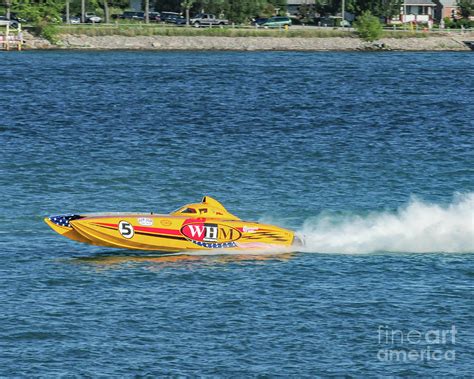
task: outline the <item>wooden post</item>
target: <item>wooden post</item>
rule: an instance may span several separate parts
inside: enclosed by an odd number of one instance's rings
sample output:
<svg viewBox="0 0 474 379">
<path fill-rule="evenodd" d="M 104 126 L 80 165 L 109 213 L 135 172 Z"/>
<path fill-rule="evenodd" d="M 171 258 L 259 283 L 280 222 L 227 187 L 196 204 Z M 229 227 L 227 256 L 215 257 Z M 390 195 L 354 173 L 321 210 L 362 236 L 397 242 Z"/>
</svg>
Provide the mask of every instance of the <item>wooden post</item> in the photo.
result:
<svg viewBox="0 0 474 379">
<path fill-rule="evenodd" d="M 21 25 L 19 22 L 18 28 L 18 32 L 17 36 L 18 40 L 18 44 L 17 47 L 18 51 L 21 51 L 22 49 L 22 32 Z"/>
<path fill-rule="evenodd" d="M 8 52 L 9 48 L 9 24 L 8 22 L 6 26 L 5 39 L 5 48 Z"/>
</svg>

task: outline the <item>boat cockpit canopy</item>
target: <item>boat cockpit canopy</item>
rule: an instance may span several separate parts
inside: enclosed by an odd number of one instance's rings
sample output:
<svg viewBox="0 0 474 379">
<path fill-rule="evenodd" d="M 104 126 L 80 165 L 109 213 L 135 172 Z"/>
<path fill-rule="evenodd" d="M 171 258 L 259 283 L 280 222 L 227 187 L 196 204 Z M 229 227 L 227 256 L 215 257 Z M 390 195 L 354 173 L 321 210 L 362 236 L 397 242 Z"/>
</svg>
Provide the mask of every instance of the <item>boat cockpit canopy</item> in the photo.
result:
<svg viewBox="0 0 474 379">
<path fill-rule="evenodd" d="M 203 198 L 203 203 L 191 204 L 186 205 L 171 213 L 171 215 L 179 215 L 195 217 L 200 217 L 219 218 L 226 219 L 239 220 L 239 218 L 235 216 L 230 213 L 218 202 L 214 199 L 207 196 Z"/>
</svg>

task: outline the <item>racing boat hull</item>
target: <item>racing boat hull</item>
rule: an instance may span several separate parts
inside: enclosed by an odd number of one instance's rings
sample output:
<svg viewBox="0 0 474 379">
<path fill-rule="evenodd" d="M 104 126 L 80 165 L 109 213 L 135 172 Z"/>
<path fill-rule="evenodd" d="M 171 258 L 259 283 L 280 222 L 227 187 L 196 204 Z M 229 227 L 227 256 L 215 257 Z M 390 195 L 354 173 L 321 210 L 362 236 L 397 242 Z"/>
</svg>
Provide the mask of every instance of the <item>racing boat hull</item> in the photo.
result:
<svg viewBox="0 0 474 379">
<path fill-rule="evenodd" d="M 223 206 L 215 200 L 206 196 L 201 203 L 188 205 L 171 214 L 163 215 L 148 213 L 142 213 L 63 215 L 47 217 L 45 221 L 54 231 L 72 240 L 102 246 L 140 250 L 171 252 L 222 249 L 240 250 L 283 249 L 290 250 L 293 245 L 299 242 L 292 231 L 271 225 L 243 221 L 227 212 Z"/>
</svg>

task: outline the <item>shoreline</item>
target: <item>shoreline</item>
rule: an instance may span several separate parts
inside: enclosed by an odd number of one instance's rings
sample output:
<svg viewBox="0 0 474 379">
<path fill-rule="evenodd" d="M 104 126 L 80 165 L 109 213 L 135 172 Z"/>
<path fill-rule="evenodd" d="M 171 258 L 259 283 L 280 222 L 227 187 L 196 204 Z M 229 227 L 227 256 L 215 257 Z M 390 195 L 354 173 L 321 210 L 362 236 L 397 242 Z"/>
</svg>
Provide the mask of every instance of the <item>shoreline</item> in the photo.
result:
<svg viewBox="0 0 474 379">
<path fill-rule="evenodd" d="M 25 42 L 24 49 L 29 50 L 105 50 L 182 51 L 316 51 L 473 51 L 465 42 L 474 41 L 474 33 L 470 32 L 463 35 L 444 35 L 440 36 L 396 38 L 383 38 L 374 42 L 368 42 L 352 37 L 323 37 L 315 38 L 297 37 L 291 38 L 269 37 L 173 36 L 122 36 L 118 35 L 100 36 L 73 35 L 69 34 L 60 35 L 58 44 L 52 44 L 48 41 L 26 33 L 24 38 Z"/>
</svg>

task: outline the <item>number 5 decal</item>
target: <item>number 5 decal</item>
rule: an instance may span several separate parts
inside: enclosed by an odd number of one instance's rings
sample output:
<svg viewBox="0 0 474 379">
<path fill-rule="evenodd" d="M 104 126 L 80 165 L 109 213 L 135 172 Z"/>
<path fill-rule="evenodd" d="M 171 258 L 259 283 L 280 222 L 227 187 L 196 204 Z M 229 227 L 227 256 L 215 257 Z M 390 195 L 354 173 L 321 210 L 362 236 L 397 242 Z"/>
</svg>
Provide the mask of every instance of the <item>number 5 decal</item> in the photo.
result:
<svg viewBox="0 0 474 379">
<path fill-rule="evenodd" d="M 118 228 L 120 233 L 124 238 L 131 239 L 134 235 L 134 231 L 133 226 L 129 223 L 125 221 L 120 221 L 118 225 Z"/>
</svg>

